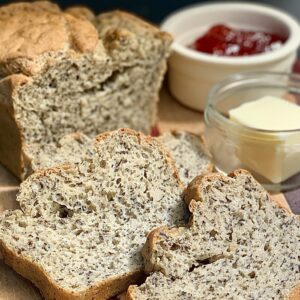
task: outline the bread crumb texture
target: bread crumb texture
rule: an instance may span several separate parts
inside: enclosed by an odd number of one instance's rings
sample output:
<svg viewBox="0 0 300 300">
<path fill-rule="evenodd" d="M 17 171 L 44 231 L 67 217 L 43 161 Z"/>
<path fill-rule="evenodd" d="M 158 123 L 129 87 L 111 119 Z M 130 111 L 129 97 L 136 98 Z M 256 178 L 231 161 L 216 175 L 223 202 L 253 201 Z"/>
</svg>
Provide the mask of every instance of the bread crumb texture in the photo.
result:
<svg viewBox="0 0 300 300">
<path fill-rule="evenodd" d="M 182 197 L 183 189 L 172 163 L 160 144 L 154 138 L 146 137 L 126 128 L 98 136 L 89 149 L 83 154 L 80 162 L 35 173 L 22 183 L 17 200 L 20 205 L 20 210 L 3 212 L 0 221 L 0 243 L 5 261 L 25 277 L 31 280 L 40 288 L 43 295 L 48 299 L 106 299 L 125 290 L 130 283 L 136 282 L 137 278 L 129 280 L 125 277 L 135 272 L 142 272 L 142 259 L 140 251 L 150 230 L 161 225 L 177 225 L 185 223 L 188 217 L 186 205 Z M 38 269 L 38 279 L 32 272 L 33 268 Z M 111 291 L 108 286 L 112 281 L 115 286 Z M 87 291 L 94 289 L 93 298 Z M 40 283 L 40 277 L 46 278 Z M 124 287 L 123 280 L 128 280 Z M 14 257 L 11 261 L 8 256 Z"/>
<path fill-rule="evenodd" d="M 163 299 L 253 299 L 300 299 L 299 289 L 297 285 L 300 281 L 300 223 L 298 218 L 289 214 L 272 203 L 266 191 L 245 171 L 239 170 L 229 177 L 218 174 L 214 174 L 196 178 L 189 186 L 186 198 L 192 215 L 188 229 L 184 227 L 169 229 L 164 227 L 153 231 L 149 236 L 143 251 L 147 272 L 153 272 L 141 286 L 131 286 L 127 294 L 128 299 L 150 300 Z"/>
<path fill-rule="evenodd" d="M 175 163 L 181 181 L 187 186 L 190 181 L 195 177 L 212 171 L 212 165 L 209 158 L 205 153 L 200 136 L 188 132 L 180 131 L 169 133 L 165 133 L 161 136 L 158 139 L 169 153 Z M 61 139 L 56 145 L 48 143 L 46 152 L 37 152 L 34 160 L 32 163 L 35 170 L 47 168 L 66 163 L 75 163 L 80 161 L 83 152 L 88 150 L 91 146 L 93 139 L 79 132 L 71 134 L 68 134 Z"/>
<path fill-rule="evenodd" d="M 206 154 L 205 150 L 204 145 L 201 140 L 201 137 L 195 134 L 183 131 L 175 131 L 173 132 L 164 133 L 164 134 L 158 138 L 163 144 L 170 153 L 176 164 L 180 178 L 186 186 L 190 183 L 192 179 L 199 175 L 203 175 L 212 171 L 212 165 L 210 159 Z"/>
</svg>

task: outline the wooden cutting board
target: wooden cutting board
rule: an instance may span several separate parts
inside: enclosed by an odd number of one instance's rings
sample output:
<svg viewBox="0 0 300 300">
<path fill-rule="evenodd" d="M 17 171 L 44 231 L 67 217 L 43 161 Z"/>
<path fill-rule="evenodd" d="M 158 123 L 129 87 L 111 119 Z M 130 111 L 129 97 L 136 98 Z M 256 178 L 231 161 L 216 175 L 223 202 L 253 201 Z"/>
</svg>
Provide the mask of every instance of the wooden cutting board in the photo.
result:
<svg viewBox="0 0 300 300">
<path fill-rule="evenodd" d="M 163 132 L 175 129 L 187 130 L 198 134 L 202 133 L 204 129 L 203 114 L 191 110 L 184 107 L 178 103 L 170 96 L 165 88 L 161 92 L 161 100 L 159 106 L 159 131 Z M 8 267 L 4 265 L 0 257 L 0 300 L 33 300 L 42 299 L 37 289 L 29 282 L 21 277 Z M 0 165 L 0 212 L 6 209 L 13 209 L 17 207 L 17 203 L 15 200 L 18 189 L 19 181 Z M 298 193 L 292 192 L 291 196 L 284 195 L 282 194 L 272 195 L 273 199 L 281 206 L 290 211 L 300 214 L 300 199 L 298 202 Z M 288 204 L 292 202 L 292 206 Z M 289 201 L 289 198 L 294 200 Z"/>
</svg>

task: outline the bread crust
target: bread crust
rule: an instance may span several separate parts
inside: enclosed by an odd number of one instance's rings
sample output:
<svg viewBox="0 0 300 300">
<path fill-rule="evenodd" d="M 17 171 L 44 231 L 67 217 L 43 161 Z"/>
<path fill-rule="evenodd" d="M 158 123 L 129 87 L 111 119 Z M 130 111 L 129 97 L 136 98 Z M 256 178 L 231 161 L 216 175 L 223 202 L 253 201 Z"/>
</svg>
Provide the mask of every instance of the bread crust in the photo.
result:
<svg viewBox="0 0 300 300">
<path fill-rule="evenodd" d="M 144 277 L 144 273 L 140 270 L 133 271 L 122 276 L 117 276 L 106 280 L 92 286 L 87 290 L 75 293 L 61 288 L 56 282 L 52 280 L 42 268 L 8 248 L 1 240 L 0 243 L 0 247 L 4 262 L 13 268 L 18 273 L 32 282 L 37 287 L 38 287 L 43 297 L 47 300 L 91 300 L 95 299 L 100 300 L 108 299 L 112 295 L 116 295 L 124 291 L 130 284 L 142 281 Z"/>
<path fill-rule="evenodd" d="M 85 20 L 93 21 L 95 18 L 95 16 L 93 12 L 88 8 L 84 6 L 73 6 L 66 9 L 65 12 L 77 18 Z"/>
<path fill-rule="evenodd" d="M 242 169 L 238 169 L 227 175 L 227 176 L 220 173 L 211 173 L 198 176 L 194 178 L 188 186 L 188 187 L 185 192 L 185 196 L 184 196 L 186 204 L 189 205 L 192 200 L 195 200 L 196 202 L 200 202 L 202 201 L 201 194 L 202 181 L 204 180 L 208 180 L 209 181 L 211 177 L 212 179 L 217 178 L 223 181 L 227 182 L 231 179 L 229 178 L 234 178 L 240 175 L 241 174 L 248 175 L 252 175 L 246 170 Z M 269 195 L 269 199 L 270 201 L 270 197 Z"/>
<path fill-rule="evenodd" d="M 33 3 L 21 3 L 11 4 L 0 8 L 0 42 L 1 46 L 0 51 L 0 75 L 5 76 L 12 74 L 21 73 L 32 76 L 40 72 L 48 65 L 50 61 L 61 55 L 67 56 L 94 50 L 98 42 L 98 35 L 96 30 L 90 22 L 62 13 L 57 6 L 48 2 L 35 2 Z"/>
<path fill-rule="evenodd" d="M 139 17 L 131 13 L 123 11 L 117 10 L 109 12 L 100 14 L 97 18 L 106 19 L 108 20 L 115 19 L 122 23 L 127 22 L 131 25 L 131 31 L 136 34 L 144 33 L 146 31 L 153 33 L 156 37 L 161 39 L 169 43 L 170 43 L 174 40 L 173 39 L 172 35 L 166 32 L 160 31 L 156 25 L 150 23 L 145 21 Z M 126 27 L 125 25 L 125 29 L 127 29 Z"/>
<path fill-rule="evenodd" d="M 24 139 L 22 136 L 19 124 L 15 117 L 15 112 L 13 100 L 18 88 L 19 87 L 30 82 L 29 78 L 21 74 L 16 75 L 12 75 L 5 78 L 0 81 L 0 117 L 1 121 L 0 132 L 0 162 L 14 174 L 17 178 L 24 179 L 25 175 L 23 170 L 30 166 L 30 160 L 24 152 L 25 144 Z"/>
<path fill-rule="evenodd" d="M 296 285 L 291 292 L 287 297 L 286 300 L 300 300 L 300 283 Z"/>
<path fill-rule="evenodd" d="M 298 284 L 286 298 L 285 300 L 299 300 L 300 298 L 300 284 Z M 138 299 L 135 295 L 134 290 L 136 286 L 137 285 L 130 285 L 128 289 L 126 294 L 124 300 L 138 300 Z"/>
<path fill-rule="evenodd" d="M 182 231 L 187 230 L 189 225 L 185 226 L 187 227 L 176 227 L 170 228 L 166 226 L 162 226 L 155 229 L 150 232 L 147 237 L 147 240 L 141 251 L 144 258 L 144 269 L 146 273 L 146 274 L 150 274 L 152 272 L 158 271 L 164 274 L 165 273 L 163 269 L 159 268 L 156 267 L 154 262 L 152 262 L 151 257 L 150 259 L 149 254 L 157 243 L 161 234 L 165 234 L 169 236 L 176 237 L 182 234 Z"/>
<path fill-rule="evenodd" d="M 128 289 L 124 300 L 137 300 L 137 299 L 134 294 L 134 288 L 137 286 L 135 285 L 130 285 Z"/>
</svg>

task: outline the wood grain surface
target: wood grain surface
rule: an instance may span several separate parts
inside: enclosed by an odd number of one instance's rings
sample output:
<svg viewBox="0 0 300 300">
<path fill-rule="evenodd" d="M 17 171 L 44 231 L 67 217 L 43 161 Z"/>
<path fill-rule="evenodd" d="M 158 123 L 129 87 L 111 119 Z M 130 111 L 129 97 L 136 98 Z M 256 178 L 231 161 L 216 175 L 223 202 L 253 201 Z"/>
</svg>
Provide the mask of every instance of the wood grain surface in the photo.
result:
<svg viewBox="0 0 300 300">
<path fill-rule="evenodd" d="M 165 88 L 161 92 L 161 100 L 159 106 L 159 128 L 160 132 L 163 132 L 175 129 L 187 130 L 196 133 L 202 133 L 204 129 L 203 114 L 191 110 L 179 104 L 170 96 Z M 31 283 L 24 279 L 4 264 L 0 257 L 0 300 L 41 300 L 41 297 L 38 291 Z M 19 206 L 15 200 L 19 184 L 18 180 L 7 171 L 0 164 L 0 212 L 7 209 L 14 209 Z M 290 211 L 291 210 L 286 200 L 284 195 L 280 194 L 272 195 L 273 199 L 282 207 Z"/>
</svg>

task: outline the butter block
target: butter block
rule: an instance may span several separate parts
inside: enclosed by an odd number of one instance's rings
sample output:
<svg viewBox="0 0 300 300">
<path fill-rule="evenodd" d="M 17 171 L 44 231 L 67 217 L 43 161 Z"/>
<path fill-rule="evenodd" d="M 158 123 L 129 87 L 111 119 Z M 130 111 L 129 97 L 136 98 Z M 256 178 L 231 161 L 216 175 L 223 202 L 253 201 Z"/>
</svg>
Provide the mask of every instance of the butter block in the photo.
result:
<svg viewBox="0 0 300 300">
<path fill-rule="evenodd" d="M 291 130 L 300 129 L 300 106 L 277 97 L 267 96 L 258 100 L 246 103 L 236 108 L 229 111 L 230 119 L 245 126 L 255 129 L 267 130 L 276 131 Z"/>
<path fill-rule="evenodd" d="M 297 105 L 275 97 L 267 96 L 255 101 L 246 103 L 237 108 L 233 109 L 229 111 L 230 120 L 252 129 L 245 134 L 236 134 L 237 143 L 236 154 L 242 165 L 246 168 L 266 178 L 273 183 L 280 183 L 300 172 L 300 109 Z M 296 130 L 299 129 L 299 131 L 281 132 L 285 130 Z"/>
</svg>

